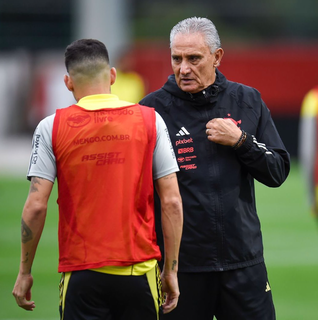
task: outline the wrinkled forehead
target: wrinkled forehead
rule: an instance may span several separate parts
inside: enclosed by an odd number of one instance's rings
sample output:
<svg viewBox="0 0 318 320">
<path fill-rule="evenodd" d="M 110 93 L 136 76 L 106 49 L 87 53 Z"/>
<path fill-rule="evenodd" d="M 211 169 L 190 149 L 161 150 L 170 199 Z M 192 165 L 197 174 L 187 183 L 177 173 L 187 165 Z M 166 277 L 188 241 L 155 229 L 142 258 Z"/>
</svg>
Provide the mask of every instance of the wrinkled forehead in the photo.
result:
<svg viewBox="0 0 318 320">
<path fill-rule="evenodd" d="M 180 33 L 176 34 L 173 41 L 171 45 L 171 54 L 173 55 L 186 54 L 193 54 L 197 52 L 201 52 L 203 54 L 210 51 L 208 45 L 207 45 L 203 36 L 201 33 Z"/>
</svg>

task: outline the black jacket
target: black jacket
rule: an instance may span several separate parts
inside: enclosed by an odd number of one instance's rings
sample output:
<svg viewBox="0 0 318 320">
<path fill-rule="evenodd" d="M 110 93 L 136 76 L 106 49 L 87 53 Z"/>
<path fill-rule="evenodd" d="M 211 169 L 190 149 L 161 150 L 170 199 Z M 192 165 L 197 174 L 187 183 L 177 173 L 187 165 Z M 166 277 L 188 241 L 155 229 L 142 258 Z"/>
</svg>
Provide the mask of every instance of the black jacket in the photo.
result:
<svg viewBox="0 0 318 320">
<path fill-rule="evenodd" d="M 162 88 L 146 96 L 140 103 L 154 108 L 165 120 L 179 165 L 178 181 L 183 202 L 184 216 L 184 226 L 179 259 L 179 272 L 220 271 L 240 268 L 263 262 L 263 248 L 260 224 L 255 205 L 254 179 L 270 187 L 278 187 L 286 180 L 290 169 L 290 158 L 276 129 L 268 109 L 262 100 L 259 92 L 251 87 L 229 81 L 218 70 L 215 83 L 201 92 L 194 94 L 184 92 L 177 86 L 174 75 L 169 76 L 168 80 Z M 205 131 L 207 122 L 214 118 L 231 118 L 239 127 L 247 132 L 247 139 L 241 147 L 235 150 L 231 147 L 218 144 L 208 141 Z M 162 236 L 160 232 L 160 205 L 157 198 L 156 207 L 158 241 L 162 249 Z"/>
</svg>

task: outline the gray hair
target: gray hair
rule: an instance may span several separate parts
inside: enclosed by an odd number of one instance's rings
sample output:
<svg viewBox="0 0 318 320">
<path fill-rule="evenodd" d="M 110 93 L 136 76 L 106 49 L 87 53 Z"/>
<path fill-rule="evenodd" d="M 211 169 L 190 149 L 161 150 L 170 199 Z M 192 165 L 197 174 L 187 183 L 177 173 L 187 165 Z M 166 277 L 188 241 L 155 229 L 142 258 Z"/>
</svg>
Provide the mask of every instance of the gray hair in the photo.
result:
<svg viewBox="0 0 318 320">
<path fill-rule="evenodd" d="M 204 37 L 206 43 L 209 48 L 211 53 L 213 53 L 219 48 L 221 48 L 221 42 L 216 28 L 212 21 L 206 18 L 196 17 L 192 17 L 183 20 L 177 23 L 172 29 L 170 33 L 170 48 L 172 47 L 172 43 L 176 34 L 180 33 L 184 34 L 201 33 Z"/>
</svg>

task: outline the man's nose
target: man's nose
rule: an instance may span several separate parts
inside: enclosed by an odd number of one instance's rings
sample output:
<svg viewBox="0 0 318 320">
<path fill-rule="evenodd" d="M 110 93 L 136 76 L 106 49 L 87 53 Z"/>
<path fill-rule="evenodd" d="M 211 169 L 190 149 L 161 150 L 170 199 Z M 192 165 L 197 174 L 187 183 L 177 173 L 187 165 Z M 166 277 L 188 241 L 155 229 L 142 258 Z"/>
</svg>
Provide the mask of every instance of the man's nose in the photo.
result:
<svg viewBox="0 0 318 320">
<path fill-rule="evenodd" d="M 183 61 L 180 66 L 180 73 L 184 75 L 190 73 L 190 69 L 191 71 L 189 64 L 185 61 Z"/>
</svg>

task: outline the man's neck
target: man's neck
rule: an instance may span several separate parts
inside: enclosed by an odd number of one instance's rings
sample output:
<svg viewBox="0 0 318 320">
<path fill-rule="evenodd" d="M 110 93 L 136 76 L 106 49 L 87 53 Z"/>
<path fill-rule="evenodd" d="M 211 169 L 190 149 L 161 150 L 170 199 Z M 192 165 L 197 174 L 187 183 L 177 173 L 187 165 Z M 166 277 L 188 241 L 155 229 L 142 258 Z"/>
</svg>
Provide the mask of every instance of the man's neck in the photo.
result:
<svg viewBox="0 0 318 320">
<path fill-rule="evenodd" d="M 77 102 L 78 101 L 87 96 L 101 94 L 111 94 L 110 88 L 105 88 L 105 86 L 89 86 L 91 87 L 86 87 L 78 90 L 74 90 L 74 96 Z"/>
</svg>

